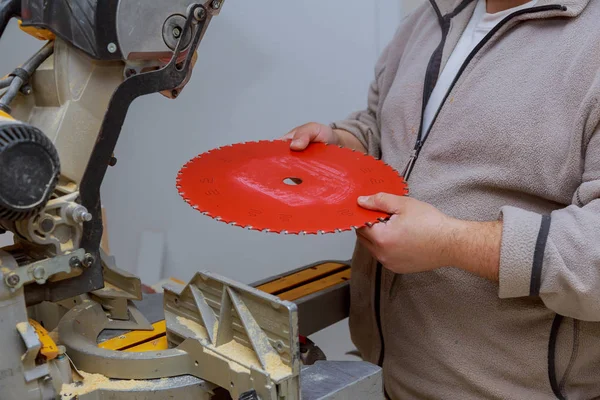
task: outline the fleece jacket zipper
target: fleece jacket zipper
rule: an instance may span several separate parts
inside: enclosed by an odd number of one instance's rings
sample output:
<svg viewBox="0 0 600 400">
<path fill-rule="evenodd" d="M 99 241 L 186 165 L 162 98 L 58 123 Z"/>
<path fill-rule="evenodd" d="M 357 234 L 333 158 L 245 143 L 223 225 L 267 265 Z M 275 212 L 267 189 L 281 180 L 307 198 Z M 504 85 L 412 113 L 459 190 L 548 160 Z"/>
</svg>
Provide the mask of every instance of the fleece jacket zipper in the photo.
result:
<svg viewBox="0 0 600 400">
<path fill-rule="evenodd" d="M 425 135 L 423 135 L 424 116 L 424 112 L 438 77 L 430 77 L 431 73 L 436 73 L 439 75 L 442 52 L 438 52 L 439 48 L 433 53 L 426 74 L 420 126 L 418 136 L 408 162 L 402 174 L 406 180 L 408 180 L 423 147 L 437 119 L 441 110 L 445 104 L 454 87 L 472 60 L 478 53 L 501 28 L 516 17 L 524 15 L 548 11 L 555 11 L 559 10 L 566 11 L 566 7 L 561 5 L 546 5 L 517 11 L 506 17 L 493 28 L 475 47 L 465 60 L 458 72 L 452 83 L 435 115 L 433 120 Z M 443 34 L 442 42 L 440 46 L 444 46 L 449 28 L 451 18 L 457 14 L 453 13 L 445 16 L 439 16 L 439 10 L 434 0 L 431 1 L 438 14 Z"/>
<path fill-rule="evenodd" d="M 425 79 L 421 117 L 419 133 L 415 145 L 402 175 L 408 180 L 424 144 L 429 136 L 442 108 L 445 104 L 450 94 L 463 73 L 473 59 L 478 53 L 494 36 L 500 29 L 513 19 L 519 16 L 548 11 L 567 11 L 567 7 L 560 5 L 548 5 L 519 10 L 508 16 L 496 25 L 475 47 L 465 60 L 448 90 L 425 136 L 423 134 L 424 112 L 440 73 L 443 51 L 450 28 L 451 19 L 462 11 L 472 0 L 465 0 L 452 12 L 443 16 L 434 0 L 430 1 L 437 15 L 442 31 L 442 40 L 432 55 L 428 64 Z M 378 365 L 383 368 L 385 345 L 381 317 L 381 293 L 383 269 L 382 263 L 378 262 L 376 269 L 374 303 L 376 322 L 380 340 L 380 353 L 378 359 Z"/>
</svg>

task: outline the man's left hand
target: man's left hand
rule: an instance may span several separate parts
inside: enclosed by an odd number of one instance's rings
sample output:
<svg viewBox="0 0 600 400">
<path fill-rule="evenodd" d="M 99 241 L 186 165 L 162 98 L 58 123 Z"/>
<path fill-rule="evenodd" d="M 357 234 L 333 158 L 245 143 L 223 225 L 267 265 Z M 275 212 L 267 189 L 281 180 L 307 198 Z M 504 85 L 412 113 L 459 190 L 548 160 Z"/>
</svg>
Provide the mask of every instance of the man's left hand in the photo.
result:
<svg viewBox="0 0 600 400">
<path fill-rule="evenodd" d="M 472 272 L 489 279 L 497 281 L 498 277 L 502 223 L 498 221 L 490 222 L 475 222 L 459 220 L 446 215 L 431 205 L 412 198 L 381 193 L 374 196 L 359 198 L 358 203 L 365 208 L 385 212 L 391 215 L 389 221 L 356 230 L 360 241 L 384 267 L 396 273 L 402 274 L 428 271 L 447 266 L 455 266 Z"/>
</svg>

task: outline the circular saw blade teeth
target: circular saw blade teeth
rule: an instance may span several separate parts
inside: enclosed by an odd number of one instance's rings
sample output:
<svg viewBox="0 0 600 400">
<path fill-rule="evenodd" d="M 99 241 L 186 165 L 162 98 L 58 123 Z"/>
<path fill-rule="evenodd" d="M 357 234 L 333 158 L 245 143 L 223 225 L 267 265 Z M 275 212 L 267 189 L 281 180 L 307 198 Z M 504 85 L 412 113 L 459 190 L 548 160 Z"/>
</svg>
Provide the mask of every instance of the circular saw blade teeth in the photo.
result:
<svg viewBox="0 0 600 400">
<path fill-rule="evenodd" d="M 218 221 L 251 230 L 289 235 L 321 235 L 355 230 L 388 220 L 389 214 L 360 208 L 355 200 L 360 196 L 384 192 L 402 196 L 408 194 L 408 188 L 400 174 L 389 165 L 366 154 L 334 145 L 312 144 L 303 152 L 290 151 L 289 140 L 262 140 L 222 146 L 198 155 L 186 163 L 177 174 L 176 187 L 182 198 L 194 209 Z"/>
</svg>

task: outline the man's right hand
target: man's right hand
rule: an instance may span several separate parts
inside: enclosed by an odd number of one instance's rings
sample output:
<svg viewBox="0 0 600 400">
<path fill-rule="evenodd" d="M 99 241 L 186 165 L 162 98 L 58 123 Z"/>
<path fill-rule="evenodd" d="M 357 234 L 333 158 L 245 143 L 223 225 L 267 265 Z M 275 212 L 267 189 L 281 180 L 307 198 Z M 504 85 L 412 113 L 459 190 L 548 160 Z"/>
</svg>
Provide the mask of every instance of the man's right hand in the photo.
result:
<svg viewBox="0 0 600 400">
<path fill-rule="evenodd" d="M 284 140 L 291 140 L 290 149 L 297 151 L 301 151 L 306 149 L 310 143 L 324 143 L 337 145 L 350 148 L 359 151 L 366 152 L 366 150 L 357 138 L 349 132 L 338 129 L 333 129 L 329 126 L 313 122 L 297 127 L 281 138 Z"/>
</svg>

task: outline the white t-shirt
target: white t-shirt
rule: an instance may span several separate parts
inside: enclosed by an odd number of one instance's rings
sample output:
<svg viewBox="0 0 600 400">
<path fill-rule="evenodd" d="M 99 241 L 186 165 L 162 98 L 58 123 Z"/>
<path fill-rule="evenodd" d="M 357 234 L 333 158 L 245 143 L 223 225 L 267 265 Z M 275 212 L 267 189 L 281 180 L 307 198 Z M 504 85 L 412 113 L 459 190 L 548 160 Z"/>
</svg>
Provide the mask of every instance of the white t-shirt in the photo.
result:
<svg viewBox="0 0 600 400">
<path fill-rule="evenodd" d="M 506 17 L 516 11 L 534 6 L 538 0 L 534 0 L 520 6 L 496 13 L 490 14 L 486 12 L 486 0 L 478 0 L 477 4 L 472 17 L 443 70 L 432 93 L 425 110 L 423 123 L 423 140 L 427 133 L 448 91 L 458 72 L 468 56 L 481 40 L 499 23 Z"/>
</svg>

